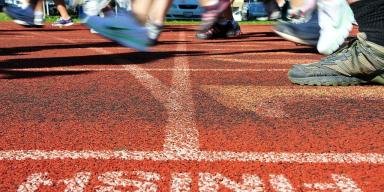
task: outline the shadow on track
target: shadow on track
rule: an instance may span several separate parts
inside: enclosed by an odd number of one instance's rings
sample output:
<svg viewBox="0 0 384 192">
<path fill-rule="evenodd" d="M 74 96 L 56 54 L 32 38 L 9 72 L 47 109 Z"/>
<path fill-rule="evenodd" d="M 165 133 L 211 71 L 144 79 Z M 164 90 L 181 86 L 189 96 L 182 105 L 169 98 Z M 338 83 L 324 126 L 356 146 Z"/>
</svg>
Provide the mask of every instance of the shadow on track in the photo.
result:
<svg viewBox="0 0 384 192">
<path fill-rule="evenodd" d="M 68 49 L 81 48 L 100 47 L 100 48 L 113 47 L 120 46 L 116 43 L 112 42 L 100 42 L 96 43 L 78 44 L 54 44 L 50 45 L 34 46 L 24 47 L 26 46 L 20 47 L 0 48 L 0 56 L 3 55 L 24 55 L 19 53 L 32 52 L 54 49 L 60 50 L 58 49 Z"/>
<path fill-rule="evenodd" d="M 82 74 L 91 73 L 91 71 L 51 71 L 47 72 L 35 71 L 36 72 L 30 71 L 17 71 L 1 70 L 0 68 L 0 75 L 4 75 L 5 76 L 0 78 L 3 79 L 20 79 L 37 78 L 51 76 L 57 76 L 74 75 L 78 75 Z"/>
<path fill-rule="evenodd" d="M 76 71 L 69 71 L 63 72 L 57 71 L 49 72 L 33 71 L 33 69 L 43 68 L 64 67 L 74 66 L 103 65 L 128 65 L 147 64 L 153 61 L 179 56 L 200 55 L 204 53 L 199 51 L 168 51 L 166 52 L 152 52 L 148 53 L 144 52 L 136 52 L 115 54 L 101 55 L 78 56 L 68 57 L 33 58 L 17 59 L 12 59 L 0 62 L 0 75 L 4 75 L 3 79 L 33 78 L 48 76 L 71 75 L 94 72 L 93 70 L 80 72 Z M 21 69 L 32 69 L 27 72 Z"/>
</svg>

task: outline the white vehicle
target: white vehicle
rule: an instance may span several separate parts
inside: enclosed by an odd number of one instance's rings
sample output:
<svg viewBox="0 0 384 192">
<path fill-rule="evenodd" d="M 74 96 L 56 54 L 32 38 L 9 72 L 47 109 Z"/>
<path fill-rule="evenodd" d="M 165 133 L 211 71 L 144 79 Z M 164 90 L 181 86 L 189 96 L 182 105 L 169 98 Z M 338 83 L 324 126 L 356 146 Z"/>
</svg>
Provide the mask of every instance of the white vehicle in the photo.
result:
<svg viewBox="0 0 384 192">
<path fill-rule="evenodd" d="M 197 20 L 201 19 L 202 9 L 200 5 L 198 0 L 174 0 L 166 16 L 166 18 L 171 20 L 174 19 L 182 19 Z"/>
</svg>

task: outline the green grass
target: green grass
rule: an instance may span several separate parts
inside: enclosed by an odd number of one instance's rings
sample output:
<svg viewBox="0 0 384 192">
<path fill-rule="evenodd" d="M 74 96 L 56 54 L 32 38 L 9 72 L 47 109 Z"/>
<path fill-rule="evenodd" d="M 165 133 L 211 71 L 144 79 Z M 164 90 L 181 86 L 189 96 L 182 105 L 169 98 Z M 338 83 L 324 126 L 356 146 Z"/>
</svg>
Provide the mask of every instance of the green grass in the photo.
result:
<svg viewBox="0 0 384 192">
<path fill-rule="evenodd" d="M 187 20 L 169 20 L 171 21 L 166 21 L 165 25 L 196 25 L 200 24 L 200 21 L 196 20 L 191 20 L 193 21 Z M 242 22 L 238 22 L 242 25 L 258 25 L 273 24 L 276 22 L 272 21 L 240 21 Z M 0 12 L 0 22 L 3 21 L 11 21 L 11 17 L 10 19 L 5 13 Z M 60 17 L 58 16 L 49 16 L 45 18 L 45 20 L 46 22 L 51 23 L 55 21 Z M 75 16 L 72 17 L 75 23 L 79 23 L 79 19 Z"/>
<path fill-rule="evenodd" d="M 11 17 L 10 19 L 5 13 L 0 12 L 0 21 L 11 21 Z"/>
<path fill-rule="evenodd" d="M 6 13 L 0 12 L 0 22 L 3 21 L 12 21 L 12 19 L 5 14 Z M 45 22 L 51 23 L 55 21 L 60 17 L 58 16 L 48 16 L 45 18 Z M 75 16 L 73 16 L 74 20 L 73 18 L 74 22 L 79 22 L 79 19 Z"/>
</svg>

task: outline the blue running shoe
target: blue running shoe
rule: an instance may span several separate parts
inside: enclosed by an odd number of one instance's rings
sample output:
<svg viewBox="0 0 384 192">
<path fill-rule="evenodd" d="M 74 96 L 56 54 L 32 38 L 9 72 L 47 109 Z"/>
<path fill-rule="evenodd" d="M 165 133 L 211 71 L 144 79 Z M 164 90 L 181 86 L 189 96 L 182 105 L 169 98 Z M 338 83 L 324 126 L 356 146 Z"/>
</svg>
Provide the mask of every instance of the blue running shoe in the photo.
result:
<svg viewBox="0 0 384 192">
<path fill-rule="evenodd" d="M 74 24 L 71 18 L 65 19 L 61 17 L 53 23 L 52 22 L 52 26 L 61 27 L 66 26 L 70 26 Z"/>
<path fill-rule="evenodd" d="M 317 11 L 313 11 L 312 15 L 308 21 L 298 22 L 278 22 L 278 23 L 274 28 L 274 32 L 285 39 L 301 44 L 316 46 L 320 37 L 320 29 L 318 17 L 318 13 Z"/>
<path fill-rule="evenodd" d="M 14 22 L 20 25 L 22 25 L 26 27 L 42 27 L 42 25 L 36 25 L 34 21 L 34 11 L 32 7 L 30 6 L 26 7 L 28 8 L 23 9 L 19 7 L 9 5 L 5 7 L 5 10 L 6 14 L 12 18 Z"/>
<path fill-rule="evenodd" d="M 142 51 L 146 51 L 149 43 L 149 40 L 147 30 L 144 26 L 142 26 L 130 12 L 126 12 L 123 14 L 120 12 L 117 16 L 111 17 L 104 17 L 104 18 L 97 16 L 91 16 L 87 17 L 84 21 L 86 25 L 90 28 L 94 29 L 97 33 L 122 45 L 127 47 L 131 47 L 138 50 Z"/>
</svg>

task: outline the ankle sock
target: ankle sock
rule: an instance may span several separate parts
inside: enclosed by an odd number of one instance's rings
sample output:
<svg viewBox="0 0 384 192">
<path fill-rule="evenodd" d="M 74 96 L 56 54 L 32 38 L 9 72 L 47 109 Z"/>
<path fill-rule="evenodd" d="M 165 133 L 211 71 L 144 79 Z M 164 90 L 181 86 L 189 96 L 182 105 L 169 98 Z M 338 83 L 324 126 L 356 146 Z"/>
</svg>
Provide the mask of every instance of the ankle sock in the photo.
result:
<svg viewBox="0 0 384 192">
<path fill-rule="evenodd" d="M 382 46 L 384 46 L 384 0 L 362 0 L 355 3 L 351 4 L 351 7 L 355 16 L 355 18 L 359 26 L 359 31 L 366 33 L 368 41 L 370 41 Z"/>
</svg>

